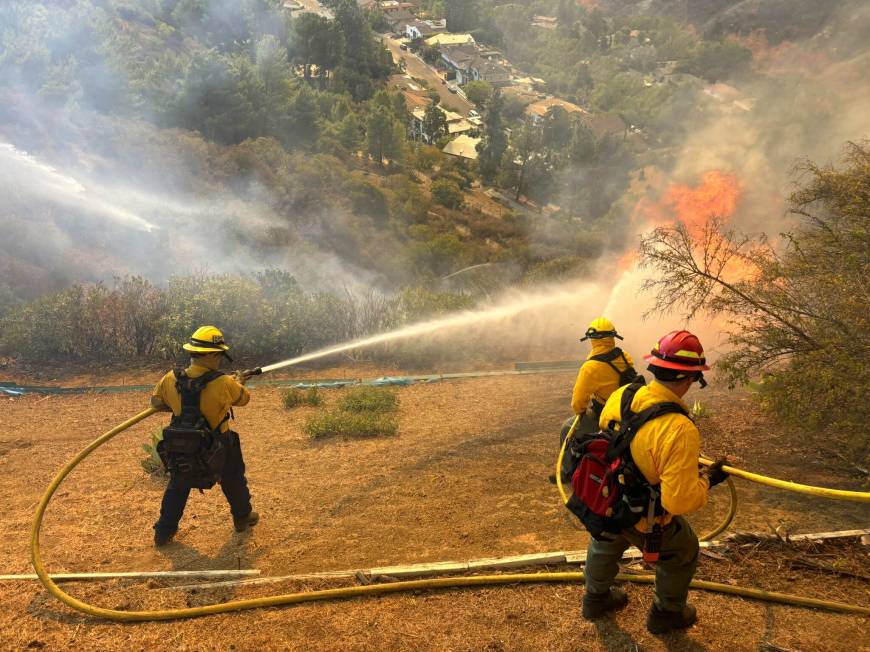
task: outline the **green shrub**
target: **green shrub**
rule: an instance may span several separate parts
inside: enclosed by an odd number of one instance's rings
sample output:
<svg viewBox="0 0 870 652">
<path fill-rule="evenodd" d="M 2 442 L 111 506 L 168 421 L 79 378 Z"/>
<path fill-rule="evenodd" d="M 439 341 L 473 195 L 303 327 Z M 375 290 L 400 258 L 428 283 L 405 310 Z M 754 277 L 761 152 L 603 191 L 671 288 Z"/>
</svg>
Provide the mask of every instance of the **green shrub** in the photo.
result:
<svg viewBox="0 0 870 652">
<path fill-rule="evenodd" d="M 306 434 L 313 439 L 319 439 L 333 436 L 352 438 L 358 438 L 392 436 L 396 434 L 398 427 L 395 419 L 380 413 L 367 411 L 356 413 L 340 410 L 334 411 L 323 411 L 310 418 L 304 427 Z"/>
<path fill-rule="evenodd" d="M 163 438 L 163 432 L 162 428 L 156 428 L 151 435 L 149 443 L 144 443 L 142 447 L 147 456 L 139 462 L 147 474 L 162 477 L 166 475 L 165 469 L 157 451 L 157 445 Z"/>
<path fill-rule="evenodd" d="M 399 401 L 398 393 L 391 389 L 382 387 L 360 386 L 349 389 L 340 399 L 338 405 L 339 410 L 350 412 L 364 412 L 378 414 L 385 414 L 397 412 Z"/>
<path fill-rule="evenodd" d="M 432 183 L 431 190 L 433 198 L 439 203 L 449 208 L 459 208 L 463 202 L 463 196 L 459 185 L 454 181 L 447 179 L 440 179 Z"/>
<path fill-rule="evenodd" d="M 292 409 L 303 405 L 305 406 L 316 407 L 322 404 L 322 398 L 316 387 L 309 388 L 304 390 L 296 387 L 286 390 L 283 394 L 283 404 L 286 409 Z"/>
</svg>

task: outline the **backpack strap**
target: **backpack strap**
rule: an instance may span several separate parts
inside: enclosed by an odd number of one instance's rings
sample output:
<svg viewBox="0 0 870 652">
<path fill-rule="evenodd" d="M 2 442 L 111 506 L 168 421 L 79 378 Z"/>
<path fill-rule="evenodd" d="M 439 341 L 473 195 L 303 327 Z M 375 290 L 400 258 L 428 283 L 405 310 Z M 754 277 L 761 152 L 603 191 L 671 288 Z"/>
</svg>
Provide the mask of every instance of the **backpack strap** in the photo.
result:
<svg viewBox="0 0 870 652">
<path fill-rule="evenodd" d="M 618 347 L 616 347 L 610 351 L 590 357 L 588 360 L 592 360 L 605 363 L 620 377 L 625 373 L 631 370 L 633 376 L 637 375 L 632 366 L 628 362 L 623 351 Z M 621 358 L 626 367 L 625 371 L 619 370 L 612 362 L 618 358 Z"/>
<path fill-rule="evenodd" d="M 679 404 L 675 402 L 667 402 L 657 403 L 637 413 L 630 410 L 636 392 L 644 385 L 640 383 L 633 383 L 626 388 L 621 397 L 620 412 L 621 416 L 620 429 L 608 448 L 605 458 L 610 461 L 622 456 L 627 452 L 635 436 L 642 426 L 654 419 L 669 413 L 678 413 L 688 416 L 686 410 Z"/>
<path fill-rule="evenodd" d="M 196 378 L 190 378 L 184 369 L 178 369 L 172 370 L 176 378 L 176 388 L 181 399 L 181 413 L 179 417 L 195 422 L 205 418 L 201 411 L 200 402 L 201 393 L 209 383 L 226 374 L 220 371 L 211 370 Z M 230 419 L 229 411 L 213 430 L 217 432 L 224 423 Z"/>
</svg>

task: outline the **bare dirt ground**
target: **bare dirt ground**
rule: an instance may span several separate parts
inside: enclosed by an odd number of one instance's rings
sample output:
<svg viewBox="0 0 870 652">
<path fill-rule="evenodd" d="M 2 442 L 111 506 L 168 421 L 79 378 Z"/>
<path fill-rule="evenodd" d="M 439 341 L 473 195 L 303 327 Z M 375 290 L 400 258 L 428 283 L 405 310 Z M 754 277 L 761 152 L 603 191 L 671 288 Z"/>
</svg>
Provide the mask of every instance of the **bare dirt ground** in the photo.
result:
<svg viewBox="0 0 870 652">
<path fill-rule="evenodd" d="M 485 378 L 417 385 L 401 389 L 400 434 L 387 440 L 310 442 L 300 429 L 313 408 L 285 411 L 277 387 L 256 387 L 251 405 L 236 411 L 235 429 L 240 432 L 254 501 L 262 521 L 251 533 L 235 534 L 220 490 L 192 495 L 175 544 L 155 550 L 150 539 L 164 485 L 141 472 L 141 444 L 166 417 L 152 417 L 98 450 L 64 483 L 48 511 L 42 535 L 44 557 L 53 572 L 234 568 L 256 568 L 273 575 L 586 548 L 588 537 L 571 522 L 547 476 L 553 466 L 559 424 L 565 418 L 573 374 L 559 373 L 529 376 Z M 447 591 L 276 608 L 169 623 L 121 624 L 102 622 L 67 610 L 34 582 L 0 583 L 0 649 L 152 650 L 843 650 L 870 649 L 867 619 L 747 601 L 721 595 L 693 593 L 700 621 L 686 633 L 657 638 L 646 632 L 643 619 L 652 599 L 650 586 L 629 585 L 630 606 L 614 617 L 592 625 L 578 617 L 582 588 L 572 584 Z M 0 435 L 0 490 L 5 507 L 0 513 L 0 573 L 29 573 L 28 528 L 39 496 L 59 467 L 99 434 L 148 405 L 143 393 L 2 399 L 5 425 Z M 783 478 L 841 488 L 861 488 L 860 480 L 798 437 L 779 431 L 746 394 L 711 388 L 688 398 L 702 398 L 710 414 L 701 424 L 707 454 L 728 454 L 737 466 Z M 750 546 L 720 558 L 703 557 L 698 577 L 870 605 L 867 579 L 799 567 L 774 547 Z M 769 531 L 778 525 L 794 533 L 868 527 L 870 512 L 865 505 L 814 499 L 763 488 L 738 480 L 741 504 L 732 529 Z M 315 585 L 283 584 L 192 592 L 167 590 L 165 582 L 66 583 L 72 594 L 102 606 L 127 609 L 170 608 L 301 590 Z M 814 550 L 810 558 L 859 575 L 870 573 L 867 548 L 831 544 Z M 727 505 L 726 491 L 718 489 L 708 507 L 691 518 L 697 530 L 704 531 L 720 520 Z M 372 370 L 354 373 L 344 369 L 318 372 L 319 377 L 373 376 Z M 125 375 L 125 382 L 149 383 L 157 374 Z M 340 393 L 327 391 L 328 404 Z"/>
</svg>

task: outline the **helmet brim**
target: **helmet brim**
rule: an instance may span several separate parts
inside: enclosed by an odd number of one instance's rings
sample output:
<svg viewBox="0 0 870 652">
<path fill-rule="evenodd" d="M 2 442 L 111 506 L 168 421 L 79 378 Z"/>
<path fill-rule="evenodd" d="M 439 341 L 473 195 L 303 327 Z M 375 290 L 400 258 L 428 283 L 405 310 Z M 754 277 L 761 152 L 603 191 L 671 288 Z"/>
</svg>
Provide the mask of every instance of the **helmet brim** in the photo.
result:
<svg viewBox="0 0 870 652">
<path fill-rule="evenodd" d="M 230 349 L 227 345 L 215 345 L 210 347 L 194 345 L 189 343 L 186 343 L 181 347 L 188 352 L 205 353 L 224 353 Z"/>
<path fill-rule="evenodd" d="M 710 370 L 709 366 L 705 364 L 701 365 L 697 365 L 685 364 L 662 359 L 652 355 L 644 355 L 644 360 L 650 363 L 651 366 L 676 370 L 693 372 L 694 371 L 703 371 Z"/>
</svg>

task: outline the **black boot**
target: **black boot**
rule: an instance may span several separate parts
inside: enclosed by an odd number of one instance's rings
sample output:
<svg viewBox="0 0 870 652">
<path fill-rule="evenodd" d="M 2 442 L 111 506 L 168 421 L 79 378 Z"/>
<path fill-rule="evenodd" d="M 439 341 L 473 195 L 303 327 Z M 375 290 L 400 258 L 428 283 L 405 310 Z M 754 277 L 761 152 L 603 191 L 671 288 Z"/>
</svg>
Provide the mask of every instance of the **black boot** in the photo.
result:
<svg viewBox="0 0 870 652">
<path fill-rule="evenodd" d="M 240 533 L 245 531 L 247 528 L 252 527 L 257 524 L 259 520 L 259 516 L 257 512 L 251 511 L 247 516 L 240 519 L 234 519 L 234 527 L 236 531 Z"/>
<path fill-rule="evenodd" d="M 177 531 L 177 529 L 167 534 L 160 533 L 155 530 L 154 541 L 155 547 L 162 547 L 170 543 L 173 539 Z"/>
<path fill-rule="evenodd" d="M 610 612 L 622 609 L 628 602 L 628 597 L 626 592 L 622 589 L 615 587 L 611 587 L 607 593 L 597 594 L 586 592 L 583 599 L 582 615 L 585 619 L 590 620 L 598 618 Z"/>
<path fill-rule="evenodd" d="M 647 620 L 647 627 L 648 631 L 654 634 L 663 634 L 676 629 L 682 629 L 687 628 L 694 624 L 697 619 L 696 610 L 694 606 L 687 604 L 679 611 L 668 611 L 659 609 L 654 603 L 649 612 Z"/>
</svg>

